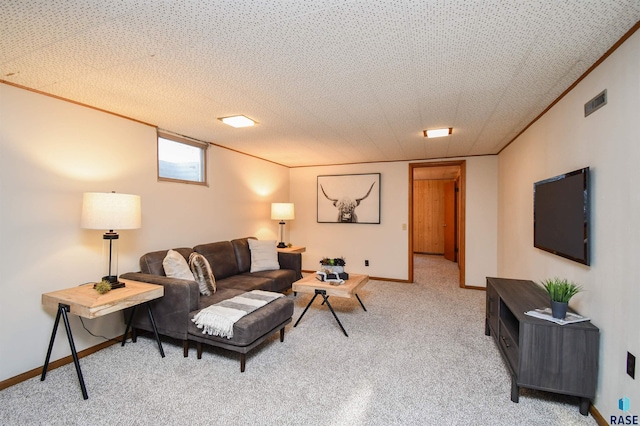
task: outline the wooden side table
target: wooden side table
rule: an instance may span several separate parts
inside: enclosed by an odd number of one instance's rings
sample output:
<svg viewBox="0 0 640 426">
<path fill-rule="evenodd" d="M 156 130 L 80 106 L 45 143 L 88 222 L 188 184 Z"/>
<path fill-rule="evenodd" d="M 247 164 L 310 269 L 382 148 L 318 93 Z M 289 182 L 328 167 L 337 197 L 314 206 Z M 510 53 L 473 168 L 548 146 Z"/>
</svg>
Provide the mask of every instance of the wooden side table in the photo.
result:
<svg viewBox="0 0 640 426">
<path fill-rule="evenodd" d="M 303 253 L 306 251 L 306 247 L 302 246 L 290 246 L 292 247 L 281 248 L 277 248 L 278 253 L 279 252 L 296 253 Z"/>
<path fill-rule="evenodd" d="M 70 327 L 67 313 L 91 319 L 122 310 L 126 308 L 133 307 L 122 338 L 122 346 L 124 346 L 136 306 L 140 304 L 146 304 L 149 317 L 155 336 L 161 356 L 165 356 L 155 323 L 149 302 L 164 295 L 164 286 L 122 279 L 126 287 L 112 290 L 104 294 L 99 294 L 93 287 L 93 283 L 83 285 L 62 290 L 42 294 L 42 305 L 58 309 L 41 377 L 41 381 L 45 380 L 50 358 L 61 316 L 63 319 L 82 393 L 84 400 L 88 399 L 87 393 Z"/>
</svg>

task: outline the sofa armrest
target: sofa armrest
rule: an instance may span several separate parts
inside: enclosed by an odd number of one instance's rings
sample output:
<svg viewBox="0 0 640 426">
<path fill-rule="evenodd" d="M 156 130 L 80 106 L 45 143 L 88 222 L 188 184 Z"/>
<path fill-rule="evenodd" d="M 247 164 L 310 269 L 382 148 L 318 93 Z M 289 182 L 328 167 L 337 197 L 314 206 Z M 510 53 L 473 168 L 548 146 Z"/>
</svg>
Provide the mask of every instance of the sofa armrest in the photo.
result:
<svg viewBox="0 0 640 426">
<path fill-rule="evenodd" d="M 296 271 L 296 280 L 302 279 L 302 275 L 301 268 L 302 267 L 301 254 L 300 253 L 296 253 L 278 252 L 278 260 L 281 269 L 288 269 Z"/>
<path fill-rule="evenodd" d="M 200 294 L 197 283 L 191 280 L 186 280 L 136 272 L 131 272 L 120 275 L 121 279 L 126 279 L 156 284 L 164 286 L 164 296 L 151 302 L 155 322 L 160 334 L 179 339 L 187 339 L 188 314 L 198 308 Z M 137 309 L 133 323 L 134 327 L 151 331 L 152 327 L 145 309 Z M 125 318 L 129 318 L 127 313 Z"/>
</svg>

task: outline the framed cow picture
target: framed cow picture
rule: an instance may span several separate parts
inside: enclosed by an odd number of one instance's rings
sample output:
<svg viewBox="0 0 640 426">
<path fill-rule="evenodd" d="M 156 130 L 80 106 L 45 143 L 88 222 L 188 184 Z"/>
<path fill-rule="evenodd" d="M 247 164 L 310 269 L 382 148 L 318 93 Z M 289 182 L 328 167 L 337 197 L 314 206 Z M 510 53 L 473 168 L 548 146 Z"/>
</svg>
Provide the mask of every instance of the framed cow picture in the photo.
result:
<svg viewBox="0 0 640 426">
<path fill-rule="evenodd" d="M 381 176 L 380 172 L 369 174 L 329 175 L 317 176 L 317 223 L 345 223 L 380 224 Z"/>
</svg>

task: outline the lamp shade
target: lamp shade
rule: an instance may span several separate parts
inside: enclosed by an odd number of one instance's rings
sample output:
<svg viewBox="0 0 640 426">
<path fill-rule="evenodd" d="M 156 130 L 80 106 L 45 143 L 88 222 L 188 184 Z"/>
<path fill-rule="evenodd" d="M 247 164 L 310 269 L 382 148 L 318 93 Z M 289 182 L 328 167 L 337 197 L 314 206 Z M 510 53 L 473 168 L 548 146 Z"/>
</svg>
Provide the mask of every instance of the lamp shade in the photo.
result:
<svg viewBox="0 0 640 426">
<path fill-rule="evenodd" d="M 276 220 L 291 220 L 295 218 L 294 209 L 294 203 L 271 203 L 271 219 Z"/>
<path fill-rule="evenodd" d="M 91 192 L 83 194 L 83 200 L 81 220 L 81 227 L 87 229 L 116 230 L 133 229 L 137 229 L 141 227 L 141 205 L 140 196 L 136 195 L 115 193 L 100 193 Z"/>
</svg>

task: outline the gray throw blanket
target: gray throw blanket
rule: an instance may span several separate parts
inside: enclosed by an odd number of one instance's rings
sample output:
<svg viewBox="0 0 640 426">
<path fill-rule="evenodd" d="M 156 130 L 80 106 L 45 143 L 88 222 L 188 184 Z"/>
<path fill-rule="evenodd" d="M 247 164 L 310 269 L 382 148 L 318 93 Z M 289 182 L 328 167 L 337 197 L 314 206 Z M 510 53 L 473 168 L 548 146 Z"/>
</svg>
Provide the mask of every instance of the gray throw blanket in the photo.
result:
<svg viewBox="0 0 640 426">
<path fill-rule="evenodd" d="M 254 290 L 210 306 L 201 310 L 192 320 L 199 329 L 203 329 L 203 334 L 215 335 L 231 339 L 233 336 L 233 327 L 236 322 L 244 316 L 278 298 L 283 297 L 284 294 L 259 290 Z"/>
</svg>

